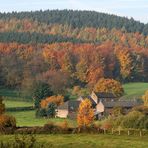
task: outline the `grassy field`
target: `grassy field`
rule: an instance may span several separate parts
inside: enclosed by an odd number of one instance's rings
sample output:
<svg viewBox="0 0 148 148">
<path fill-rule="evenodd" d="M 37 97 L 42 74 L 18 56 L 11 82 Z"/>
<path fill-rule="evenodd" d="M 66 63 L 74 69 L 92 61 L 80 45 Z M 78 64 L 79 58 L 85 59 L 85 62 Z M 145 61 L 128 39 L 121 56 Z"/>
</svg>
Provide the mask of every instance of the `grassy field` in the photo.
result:
<svg viewBox="0 0 148 148">
<path fill-rule="evenodd" d="M 134 98 L 140 97 L 144 94 L 147 89 L 148 91 L 148 83 L 126 83 L 128 84 L 124 84 L 123 86 L 125 93 L 124 97 L 126 98 L 130 98 L 128 99 L 133 98 L 136 97 Z"/>
<path fill-rule="evenodd" d="M 128 136 L 121 136 L 107 135 L 99 134 L 101 135 L 93 134 L 79 134 L 75 135 L 75 134 L 68 135 L 64 134 L 65 135 L 61 135 L 55 134 L 57 135 L 36 135 L 37 142 L 40 143 L 44 143 L 47 147 L 47 148 L 51 147 L 66 148 L 76 148 L 74 147 L 83 148 L 100 148 L 98 147 L 105 148 L 143 148 L 147 148 L 148 146 L 148 137 L 144 137 Z M 9 142 L 7 141 L 12 142 L 14 139 L 14 135 L 0 135 L 0 141 Z"/>
<path fill-rule="evenodd" d="M 17 122 L 17 126 L 42 126 L 47 123 L 50 122 L 54 122 L 52 123 L 58 124 L 65 120 L 65 119 L 55 118 L 51 119 L 41 118 L 36 118 L 35 115 L 35 111 L 21 111 L 17 112 L 8 112 L 8 114 L 13 115 L 15 117 L 16 117 Z M 71 120 L 66 119 L 67 123 L 68 122 L 70 126 L 75 126 L 76 124 L 76 122 Z"/>
<path fill-rule="evenodd" d="M 4 101 L 6 108 L 19 107 L 24 107 L 33 106 L 33 103 L 31 102 L 21 101 L 17 101 L 13 100 L 15 101 L 11 100 L 4 100 Z"/>
</svg>

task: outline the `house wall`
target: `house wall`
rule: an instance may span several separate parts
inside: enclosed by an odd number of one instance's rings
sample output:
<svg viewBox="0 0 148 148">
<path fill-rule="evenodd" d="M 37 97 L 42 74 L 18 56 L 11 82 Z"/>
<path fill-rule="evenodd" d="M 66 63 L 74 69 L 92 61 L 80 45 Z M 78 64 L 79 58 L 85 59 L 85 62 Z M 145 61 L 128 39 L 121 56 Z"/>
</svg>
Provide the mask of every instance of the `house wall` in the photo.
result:
<svg viewBox="0 0 148 148">
<path fill-rule="evenodd" d="M 68 114 L 68 118 L 74 120 L 78 119 L 77 118 L 77 112 L 69 112 Z"/>
<path fill-rule="evenodd" d="M 91 96 L 91 98 L 96 102 L 94 103 L 98 103 L 98 98 L 94 92 L 92 92 L 90 96 Z"/>
<path fill-rule="evenodd" d="M 97 103 L 96 110 L 96 111 L 102 113 L 100 112 L 104 112 L 104 106 L 102 102 L 100 101 L 98 105 Z"/>
<path fill-rule="evenodd" d="M 83 101 L 83 98 L 81 96 L 77 98 L 77 101 Z"/>
<path fill-rule="evenodd" d="M 66 110 L 62 109 L 64 110 L 60 109 L 57 111 L 57 115 L 55 116 L 62 118 L 67 118 L 68 114 L 68 110 Z"/>
</svg>

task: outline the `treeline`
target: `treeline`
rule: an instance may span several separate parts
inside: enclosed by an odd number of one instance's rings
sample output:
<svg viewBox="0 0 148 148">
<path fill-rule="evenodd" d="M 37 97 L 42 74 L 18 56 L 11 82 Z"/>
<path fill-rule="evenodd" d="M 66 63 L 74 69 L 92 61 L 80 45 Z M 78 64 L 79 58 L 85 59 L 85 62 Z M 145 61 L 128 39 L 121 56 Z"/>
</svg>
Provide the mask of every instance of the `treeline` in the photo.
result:
<svg viewBox="0 0 148 148">
<path fill-rule="evenodd" d="M 145 81 L 144 82 L 148 81 L 148 51 L 146 48 L 132 47 L 131 48 L 127 47 L 123 44 L 115 44 L 110 41 L 100 44 L 102 45 L 90 44 L 80 44 L 66 43 L 44 44 L 29 44 L 5 43 L 0 43 L 0 83 L 2 86 L 14 88 L 21 88 L 25 92 L 26 90 L 28 95 L 28 91 L 32 92 L 31 90 L 36 83 L 39 82 L 48 83 L 55 94 L 64 93 L 66 89 L 75 86 L 75 85 L 84 86 L 91 88 L 97 83 L 100 78 L 111 78 L 119 80 L 122 82 Z"/>
<path fill-rule="evenodd" d="M 30 42 L 49 43 L 56 39 L 57 42 L 62 41 L 67 42 L 67 41 L 79 43 L 77 42 L 84 42 L 101 43 L 110 40 L 117 44 L 117 43 L 124 44 L 129 47 L 134 46 L 144 47 L 148 47 L 148 36 L 145 36 L 139 33 L 129 33 L 124 30 L 120 30 L 114 29 L 110 30 L 105 28 L 93 28 L 87 27 L 77 28 L 73 28 L 69 25 L 55 24 L 48 25 L 44 23 L 41 23 L 27 19 L 20 20 L 16 19 L 12 19 L 10 20 L 4 21 L 0 21 L 0 23 L 1 41 L 9 42 L 14 40 L 20 43 L 24 43 L 25 42 L 29 43 L 29 42 L 25 40 L 29 40 Z M 15 39 L 15 36 L 18 36 L 18 39 Z M 21 35 L 23 37 L 20 37 L 20 33 Z M 24 34 L 22 33 L 25 32 Z"/>
<path fill-rule="evenodd" d="M 73 28 L 92 27 L 95 28 L 102 28 L 113 29 L 113 28 L 126 30 L 128 32 L 139 32 L 145 34 L 143 35 L 148 35 L 148 24 L 140 23 L 139 21 L 135 21 L 133 18 L 129 19 L 125 17 L 120 17 L 115 15 L 111 15 L 103 13 L 101 13 L 93 11 L 83 11 L 63 10 L 50 10 L 44 11 L 40 10 L 42 11 L 28 12 L 22 12 L 16 13 L 18 12 L 6 13 L 0 13 L 0 20 L 4 20 L 2 21 L 13 19 L 11 18 L 16 18 L 21 20 L 24 19 L 30 19 L 34 21 L 36 21 L 40 23 L 44 23 L 48 25 L 51 24 L 66 24 L 72 27 Z"/>
<path fill-rule="evenodd" d="M 58 35 L 51 35 L 33 32 L 34 33 L 26 32 L 0 32 L 0 42 L 8 43 L 15 42 L 24 44 L 33 43 L 35 44 L 40 43 L 44 44 L 45 43 L 49 43 L 49 44 L 57 42 L 65 42 L 82 43 L 86 41 L 83 41 L 83 40 L 70 37 L 65 37 Z"/>
</svg>

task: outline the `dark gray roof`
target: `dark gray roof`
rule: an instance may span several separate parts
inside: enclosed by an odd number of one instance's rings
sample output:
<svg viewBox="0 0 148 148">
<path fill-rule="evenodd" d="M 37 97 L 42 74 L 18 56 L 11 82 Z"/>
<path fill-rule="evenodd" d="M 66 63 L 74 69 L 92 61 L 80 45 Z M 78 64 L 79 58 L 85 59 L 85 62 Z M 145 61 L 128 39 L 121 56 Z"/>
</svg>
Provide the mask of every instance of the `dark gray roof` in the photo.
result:
<svg viewBox="0 0 148 148">
<path fill-rule="evenodd" d="M 93 107 L 95 107 L 97 105 L 95 101 L 90 97 L 92 96 L 81 96 L 81 97 L 83 100 L 87 98 L 91 101 Z"/>
<path fill-rule="evenodd" d="M 111 108 L 119 106 L 120 107 L 130 108 L 136 106 L 140 105 L 142 104 L 136 101 L 111 101 L 109 102 L 102 102 L 106 108 Z"/>
<path fill-rule="evenodd" d="M 91 96 L 86 97 L 91 101 L 93 107 L 94 107 L 98 104 L 91 98 Z"/>
<path fill-rule="evenodd" d="M 77 111 L 79 107 L 80 103 L 80 101 L 74 100 L 72 102 L 72 100 L 68 102 L 68 110 L 71 111 Z"/>
<path fill-rule="evenodd" d="M 58 109 L 68 109 L 68 100 L 66 103 L 65 101 L 62 105 L 58 106 Z"/>
<path fill-rule="evenodd" d="M 79 107 L 80 101 L 76 100 L 72 100 L 68 101 L 58 107 L 58 109 L 63 109 L 71 111 L 77 111 Z"/>
<path fill-rule="evenodd" d="M 96 93 L 95 91 L 95 95 L 96 94 L 98 98 L 117 98 L 113 93 L 101 92 Z"/>
</svg>

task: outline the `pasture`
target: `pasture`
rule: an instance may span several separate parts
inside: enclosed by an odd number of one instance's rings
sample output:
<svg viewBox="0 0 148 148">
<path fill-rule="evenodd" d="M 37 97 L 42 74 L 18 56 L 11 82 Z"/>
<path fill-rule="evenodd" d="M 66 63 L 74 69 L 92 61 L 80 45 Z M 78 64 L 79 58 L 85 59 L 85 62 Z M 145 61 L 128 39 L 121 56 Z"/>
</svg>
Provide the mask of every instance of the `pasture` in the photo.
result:
<svg viewBox="0 0 148 148">
<path fill-rule="evenodd" d="M 145 92 L 147 89 L 148 91 L 148 83 L 126 83 L 128 84 L 124 84 L 123 86 L 125 93 L 123 97 L 128 99 L 137 98 L 141 97 Z"/>
<path fill-rule="evenodd" d="M 31 111 L 26 111 L 12 112 L 8 112 L 8 114 L 12 115 L 16 118 L 17 124 L 17 126 L 42 126 L 47 123 L 50 122 L 52 122 L 56 124 L 59 124 L 65 120 L 65 119 L 55 118 L 50 119 L 42 118 L 36 118 L 35 115 L 35 110 Z M 71 120 L 66 119 L 66 121 L 68 122 L 69 126 L 75 126 L 76 124 L 76 122 Z"/>
<path fill-rule="evenodd" d="M 48 148 L 48 147 L 67 148 L 76 148 L 74 147 L 85 148 L 83 147 L 90 148 L 94 147 L 109 148 L 147 148 L 148 146 L 148 141 L 147 139 L 148 137 L 127 136 L 122 136 L 116 135 L 118 136 L 113 135 L 95 134 L 65 134 L 47 135 L 43 135 L 39 134 L 35 136 L 37 141 L 37 143 L 43 144 Z M 14 140 L 14 135 L 0 135 L 0 141 L 9 142 L 15 141 Z"/>
</svg>

